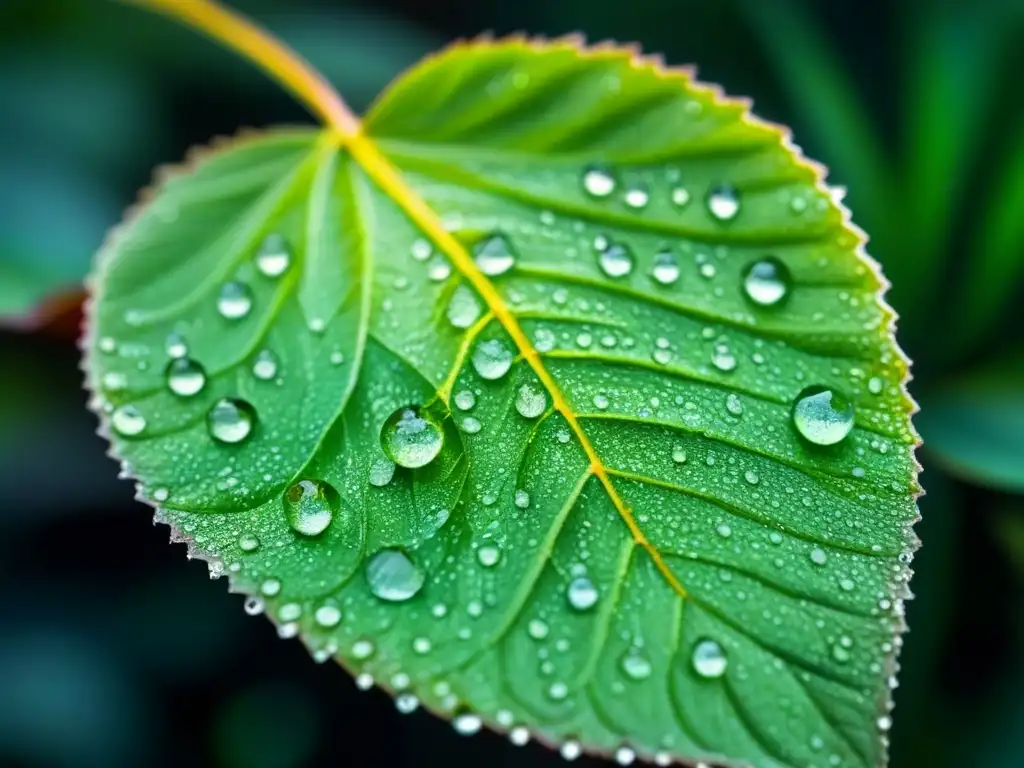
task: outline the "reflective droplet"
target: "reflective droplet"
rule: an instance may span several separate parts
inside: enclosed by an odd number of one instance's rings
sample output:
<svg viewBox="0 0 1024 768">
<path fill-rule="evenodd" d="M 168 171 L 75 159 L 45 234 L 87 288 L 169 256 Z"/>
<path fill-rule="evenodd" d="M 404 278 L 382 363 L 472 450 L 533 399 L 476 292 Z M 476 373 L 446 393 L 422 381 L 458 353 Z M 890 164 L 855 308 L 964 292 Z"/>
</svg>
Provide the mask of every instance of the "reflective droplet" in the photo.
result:
<svg viewBox="0 0 1024 768">
<path fill-rule="evenodd" d="M 548 635 L 550 630 L 548 624 L 542 620 L 538 619 L 533 619 L 529 621 L 527 628 L 529 636 L 533 639 L 538 640 L 544 640 Z"/>
<path fill-rule="evenodd" d="M 788 267 L 775 257 L 769 257 L 750 264 L 745 271 L 743 279 L 743 286 L 745 294 L 751 301 L 760 306 L 769 307 L 778 305 L 786 298 L 789 292 L 792 280 Z"/>
<path fill-rule="evenodd" d="M 636 760 L 636 754 L 634 750 L 627 746 L 620 746 L 615 753 L 615 759 L 617 764 L 623 766 L 629 766 Z"/>
<path fill-rule="evenodd" d="M 737 416 L 741 416 L 743 412 L 743 406 L 739 396 L 734 393 L 730 393 L 726 399 L 726 407 L 728 412 L 732 415 Z"/>
<path fill-rule="evenodd" d="M 727 348 L 721 347 L 717 347 L 713 352 L 711 360 L 713 365 L 719 370 L 723 372 L 731 372 L 737 367 L 737 359 Z"/>
<path fill-rule="evenodd" d="M 253 362 L 252 372 L 255 377 L 261 380 L 265 381 L 273 379 L 277 375 L 278 369 L 278 362 L 276 357 L 272 351 L 264 349 L 258 353 Z"/>
<path fill-rule="evenodd" d="M 126 437 L 132 437 L 141 434 L 148 423 L 136 406 L 130 405 L 123 405 L 114 410 L 111 416 L 111 423 L 115 431 L 119 434 Z"/>
<path fill-rule="evenodd" d="M 469 713 L 465 713 L 456 716 L 453 720 L 453 726 L 456 732 L 462 735 L 472 735 L 478 732 L 482 726 L 482 721 L 479 716 Z"/>
<path fill-rule="evenodd" d="M 474 260 L 481 272 L 491 277 L 502 275 L 511 269 L 515 263 L 516 256 L 508 239 L 504 235 L 498 234 L 486 238 L 478 243 L 473 250 Z"/>
<path fill-rule="evenodd" d="M 460 284 L 453 293 L 449 301 L 446 312 L 449 322 L 456 328 L 465 329 L 469 328 L 479 319 L 482 310 L 481 305 L 475 293 L 464 284 Z"/>
<path fill-rule="evenodd" d="M 582 753 L 582 749 L 578 741 L 572 740 L 568 740 L 561 745 L 559 751 L 563 759 L 567 761 L 573 761 L 579 758 Z"/>
<path fill-rule="evenodd" d="M 305 479 L 293 484 L 286 489 L 283 500 L 287 521 L 294 531 L 304 536 L 318 536 L 326 530 L 340 506 L 340 497 L 337 491 L 328 483 L 316 480 Z"/>
<path fill-rule="evenodd" d="M 567 598 L 570 606 L 577 610 L 582 611 L 592 608 L 597 602 L 599 598 L 599 592 L 593 583 L 586 577 L 581 576 L 574 579 L 569 583 L 567 590 Z"/>
<path fill-rule="evenodd" d="M 250 404 L 240 399 L 223 398 L 211 407 L 207 414 L 207 424 L 211 436 L 222 443 L 234 444 L 243 441 L 250 435 L 256 420 L 256 412 Z"/>
<path fill-rule="evenodd" d="M 649 677 L 652 671 L 652 666 L 648 658 L 640 650 L 634 649 L 625 653 L 621 658 L 620 665 L 625 675 L 631 679 L 636 681 L 643 680 Z"/>
<path fill-rule="evenodd" d="M 827 556 L 824 550 L 816 547 L 810 551 L 810 558 L 813 563 L 817 565 L 824 565 L 827 559 Z"/>
<path fill-rule="evenodd" d="M 662 251 L 655 255 L 651 274 L 655 281 L 662 285 L 672 285 L 680 278 L 680 268 L 675 254 L 670 251 Z"/>
<path fill-rule="evenodd" d="M 878 395 L 883 391 L 884 383 L 882 379 L 878 377 L 871 377 L 868 382 L 868 389 L 871 394 Z"/>
<path fill-rule="evenodd" d="M 620 278 L 626 276 L 632 271 L 634 264 L 633 254 L 624 246 L 616 243 L 611 245 L 606 249 L 599 252 L 598 257 L 599 267 L 609 278 Z"/>
<path fill-rule="evenodd" d="M 322 605 L 314 612 L 314 618 L 317 624 L 324 628 L 331 628 L 337 625 L 340 621 L 342 617 L 341 612 L 335 605 Z"/>
<path fill-rule="evenodd" d="M 692 665 L 697 674 L 704 678 L 711 679 L 721 677 L 727 669 L 728 661 L 724 651 L 718 643 L 709 639 L 705 639 L 698 642 L 694 647 L 691 659 Z"/>
<path fill-rule="evenodd" d="M 206 376 L 203 367 L 195 361 L 185 356 L 171 360 L 166 369 L 166 379 L 169 389 L 175 394 L 182 397 L 192 397 L 202 390 L 206 382 Z"/>
<path fill-rule="evenodd" d="M 463 431 L 469 434 L 476 434 L 480 432 L 482 428 L 481 422 L 477 419 L 471 416 L 467 416 L 462 421 L 461 427 Z"/>
<path fill-rule="evenodd" d="M 373 656 L 376 650 L 375 646 L 372 641 L 365 639 L 361 639 L 352 644 L 351 651 L 352 656 L 357 660 L 365 660 Z M 370 679 L 370 685 L 366 686 L 368 688 L 372 683 L 372 676 Z"/>
<path fill-rule="evenodd" d="M 854 408 L 852 402 L 840 394 L 828 388 L 814 385 L 803 390 L 794 404 L 792 417 L 795 427 L 802 436 L 812 443 L 825 446 L 837 444 L 849 435 L 854 425 Z"/>
<path fill-rule="evenodd" d="M 454 399 L 455 405 L 462 410 L 471 410 L 475 404 L 475 395 L 470 390 L 463 390 L 455 394 Z"/>
<path fill-rule="evenodd" d="M 252 297 L 250 289 L 244 283 L 232 281 L 222 285 L 218 294 L 216 303 L 219 314 L 228 319 L 239 319 L 245 317 L 250 311 L 252 307 Z"/>
<path fill-rule="evenodd" d="M 548 694 L 551 699 L 557 701 L 563 700 L 567 697 L 569 690 L 567 684 L 560 681 L 556 681 L 549 686 L 548 690 Z"/>
<path fill-rule="evenodd" d="M 486 545 L 480 547 L 477 551 L 477 558 L 481 565 L 485 567 L 493 567 L 501 560 L 501 551 L 497 546 L 491 545 Z"/>
<path fill-rule="evenodd" d="M 670 197 L 672 204 L 678 208 L 683 208 L 687 206 L 691 198 L 690 192 L 683 186 L 675 186 L 670 193 Z"/>
<path fill-rule="evenodd" d="M 448 260 L 442 256 L 438 255 L 431 259 L 427 266 L 427 274 L 429 279 L 436 282 L 440 282 L 446 280 L 451 274 L 452 268 Z"/>
<path fill-rule="evenodd" d="M 412 405 L 397 409 L 387 420 L 382 427 L 380 441 L 385 454 L 397 465 L 408 468 L 417 468 L 425 466 L 435 459 L 443 447 L 444 438 L 442 429 L 418 406 Z"/>
<path fill-rule="evenodd" d="M 255 616 L 260 614 L 264 611 L 265 605 L 263 599 L 257 596 L 250 596 L 245 599 L 243 606 L 246 613 L 251 616 Z"/>
<path fill-rule="evenodd" d="M 584 171 L 582 179 L 583 188 L 591 196 L 597 198 L 606 198 L 616 190 L 617 182 L 610 172 L 602 168 L 596 167 L 590 167 Z"/>
<path fill-rule="evenodd" d="M 677 464 L 684 464 L 687 460 L 687 455 L 685 450 L 681 446 L 677 446 L 672 449 L 672 460 Z"/>
<path fill-rule="evenodd" d="M 547 407 L 547 397 L 545 392 L 541 388 L 530 383 L 525 383 L 518 388 L 515 404 L 516 408 L 520 415 L 526 418 L 533 419 L 538 417 L 543 414 Z"/>
<path fill-rule="evenodd" d="M 522 509 L 527 509 L 530 505 L 531 498 L 529 493 L 525 490 L 519 489 L 514 493 L 514 503 L 517 508 Z"/>
<path fill-rule="evenodd" d="M 732 186 L 720 186 L 710 191 L 706 199 L 707 207 L 712 216 L 720 221 L 728 221 L 733 219 L 739 211 L 740 205 L 738 193 Z"/>
<path fill-rule="evenodd" d="M 423 239 L 417 239 L 412 243 L 411 250 L 411 256 L 417 261 L 423 262 L 427 260 L 432 253 L 432 248 L 430 243 Z"/>
<path fill-rule="evenodd" d="M 239 548 L 245 552 L 251 552 L 255 551 L 259 548 L 260 544 L 259 538 L 252 534 L 243 534 L 238 541 Z"/>
<path fill-rule="evenodd" d="M 424 582 L 424 573 L 399 549 L 385 549 L 372 556 L 366 565 L 366 578 L 372 593 L 380 599 L 392 602 L 400 602 L 410 599 L 419 592 Z"/>
<path fill-rule="evenodd" d="M 476 345 L 472 357 L 472 364 L 477 373 L 483 378 L 489 380 L 497 380 L 504 376 L 510 368 L 513 360 L 513 353 L 502 341 L 495 339 L 480 342 Z"/>
<path fill-rule="evenodd" d="M 290 254 L 287 244 L 282 236 L 278 234 L 270 234 L 263 241 L 256 255 L 256 264 L 258 269 L 264 276 L 274 278 L 281 276 L 287 269 L 291 260 Z"/>
<path fill-rule="evenodd" d="M 649 194 L 647 188 L 642 185 L 638 184 L 629 187 L 624 191 L 623 200 L 626 206 L 636 210 L 641 210 L 646 207 L 649 201 Z"/>
<path fill-rule="evenodd" d="M 127 378 L 124 373 L 115 371 L 108 371 L 102 375 L 102 387 L 106 390 L 112 392 L 117 392 L 126 389 L 128 385 Z"/>
<path fill-rule="evenodd" d="M 509 732 L 508 737 L 510 742 L 515 746 L 524 746 L 530 741 L 530 731 L 524 726 L 514 726 Z"/>
<path fill-rule="evenodd" d="M 384 457 L 378 457 L 371 466 L 369 473 L 369 483 L 376 487 L 382 487 L 388 485 L 391 481 L 394 475 L 396 467 L 395 463 Z"/>
<path fill-rule="evenodd" d="M 172 332 L 166 337 L 165 344 L 165 350 L 168 356 L 172 358 L 181 358 L 188 354 L 188 349 L 187 344 L 183 336 L 176 332 Z"/>
<path fill-rule="evenodd" d="M 282 586 L 280 580 L 273 578 L 269 578 L 264 581 L 261 586 L 261 590 L 262 594 L 268 597 L 276 596 L 280 591 Z"/>
</svg>

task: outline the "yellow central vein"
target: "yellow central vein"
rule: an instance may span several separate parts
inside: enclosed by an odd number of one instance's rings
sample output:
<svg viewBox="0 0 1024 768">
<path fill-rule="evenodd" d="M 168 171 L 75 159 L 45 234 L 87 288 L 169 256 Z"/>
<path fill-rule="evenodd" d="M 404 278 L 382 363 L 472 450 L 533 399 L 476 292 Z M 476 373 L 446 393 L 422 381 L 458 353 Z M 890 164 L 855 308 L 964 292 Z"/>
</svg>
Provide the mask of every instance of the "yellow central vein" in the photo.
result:
<svg viewBox="0 0 1024 768">
<path fill-rule="evenodd" d="M 551 395 L 554 407 L 567 422 L 587 456 L 593 474 L 599 479 L 637 544 L 647 551 L 664 577 L 676 592 L 685 597 L 686 590 L 641 530 L 634 516 L 614 485 L 609 473 L 560 388 L 543 363 L 540 355 L 522 329 L 516 317 L 489 279 L 481 272 L 464 246 L 446 230 L 436 214 L 364 133 L 342 134 L 342 140 L 354 158 L 387 196 L 397 204 L 432 242 L 449 257 L 458 270 L 468 279 L 512 339 L 525 359 Z"/>
<path fill-rule="evenodd" d="M 474 287 L 511 338 L 552 397 L 554 407 L 566 420 L 587 456 L 592 473 L 599 479 L 637 544 L 646 550 L 669 585 L 681 596 L 687 596 L 686 590 L 642 531 L 632 513 L 613 484 L 609 472 L 590 441 L 571 407 L 512 312 L 493 285 L 476 266 L 470 254 L 444 227 L 436 214 L 406 181 L 401 174 L 362 131 L 361 122 L 324 77 L 293 51 L 249 20 L 212 0 L 122 0 L 165 14 L 201 31 L 245 56 L 283 85 L 324 121 L 338 143 L 346 147 L 353 157 L 372 179 L 449 258 Z"/>
</svg>

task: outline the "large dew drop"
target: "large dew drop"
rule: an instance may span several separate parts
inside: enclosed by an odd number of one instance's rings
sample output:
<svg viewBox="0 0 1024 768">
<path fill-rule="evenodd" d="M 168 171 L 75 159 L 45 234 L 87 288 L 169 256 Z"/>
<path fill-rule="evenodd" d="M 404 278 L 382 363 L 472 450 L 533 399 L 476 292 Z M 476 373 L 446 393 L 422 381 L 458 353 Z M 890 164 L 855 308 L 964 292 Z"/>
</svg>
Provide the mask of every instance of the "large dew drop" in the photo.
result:
<svg viewBox="0 0 1024 768">
<path fill-rule="evenodd" d="M 231 281 L 222 285 L 217 297 L 217 309 L 220 315 L 227 319 L 235 320 L 245 317 L 250 311 L 252 307 L 252 295 L 250 289 L 243 282 Z"/>
<path fill-rule="evenodd" d="M 408 468 L 417 468 L 425 466 L 435 459 L 443 447 L 444 438 L 442 429 L 418 406 L 410 405 L 398 409 L 386 420 L 381 431 L 380 441 L 385 454 L 397 465 Z"/>
<path fill-rule="evenodd" d="M 580 576 L 574 579 L 569 584 L 567 590 L 567 599 L 571 607 L 579 611 L 586 611 L 593 607 L 597 602 L 599 598 L 599 592 L 593 583 L 588 578 Z"/>
<path fill-rule="evenodd" d="M 276 278 L 283 274 L 290 264 L 291 258 L 287 244 L 282 236 L 278 234 L 270 234 L 265 238 L 258 251 L 256 257 L 257 268 L 265 277 Z"/>
<path fill-rule="evenodd" d="M 516 397 L 515 406 L 519 414 L 525 418 L 533 419 L 538 417 L 543 414 L 547 407 L 547 397 L 542 388 L 530 383 L 525 383 L 519 387 Z"/>
<path fill-rule="evenodd" d="M 492 277 L 502 275 L 513 267 L 516 257 L 509 240 L 503 235 L 497 234 L 480 241 L 474 248 L 474 259 L 476 264 L 484 274 Z"/>
<path fill-rule="evenodd" d="M 477 373 L 483 378 L 489 380 L 497 380 L 504 376 L 511 367 L 513 356 L 511 351 L 502 341 L 494 339 L 480 342 L 476 347 L 472 356 L 472 364 Z"/>
<path fill-rule="evenodd" d="M 605 249 L 600 251 L 598 255 L 598 262 L 601 269 L 608 277 L 615 278 L 625 277 L 632 271 L 634 264 L 634 257 L 632 253 L 627 247 L 613 242 Z"/>
<path fill-rule="evenodd" d="M 287 520 L 292 529 L 303 536 L 314 537 L 324 532 L 332 521 L 340 505 L 340 496 L 332 486 L 322 481 L 306 479 L 289 486 L 282 497 Z"/>
<path fill-rule="evenodd" d="M 824 446 L 837 444 L 849 435 L 854 424 L 854 408 L 852 402 L 840 394 L 826 387 L 820 386 L 811 386 L 801 392 L 794 404 L 792 416 L 794 425 L 800 434 L 811 443 Z"/>
<path fill-rule="evenodd" d="M 401 602 L 410 599 L 422 588 L 425 578 L 423 573 L 408 557 L 405 553 L 397 549 L 388 549 L 375 553 L 367 563 L 365 574 L 371 592 L 380 599 L 391 602 Z"/>
<path fill-rule="evenodd" d="M 203 367 L 195 361 L 186 357 L 181 357 L 169 361 L 166 372 L 166 379 L 168 387 L 173 393 L 181 397 L 190 397 L 199 393 L 205 385 L 206 377 Z"/>
<path fill-rule="evenodd" d="M 459 285 L 452 294 L 446 312 L 447 318 L 454 327 L 461 329 L 468 329 L 478 320 L 481 314 L 481 305 L 473 291 L 464 285 Z"/>
<path fill-rule="evenodd" d="M 691 659 L 692 665 L 697 674 L 706 679 L 718 678 L 725 674 L 728 664 L 728 659 L 722 647 L 715 640 L 705 639 L 698 642 L 694 647 Z"/>
<path fill-rule="evenodd" d="M 256 422 L 256 413 L 252 405 L 242 400 L 229 398 L 223 398 L 212 406 L 207 415 L 207 424 L 211 436 L 219 442 L 230 444 L 240 443 L 249 436 Z"/>
<path fill-rule="evenodd" d="M 600 167 L 590 167 L 585 170 L 582 177 L 582 184 L 586 193 L 595 198 L 606 198 L 614 192 L 617 186 L 616 180 L 610 172 Z"/>
<path fill-rule="evenodd" d="M 737 215 L 740 209 L 740 203 L 738 194 L 735 188 L 726 185 L 714 188 L 708 194 L 706 201 L 708 210 L 714 218 L 720 221 L 730 221 Z"/>
<path fill-rule="evenodd" d="M 117 408 L 113 413 L 111 417 L 111 422 L 114 429 L 118 434 L 127 437 L 132 437 L 141 434 L 146 427 L 147 423 L 146 420 L 139 410 L 134 405 L 124 405 Z"/>
<path fill-rule="evenodd" d="M 655 255 L 651 274 L 654 280 L 660 284 L 666 286 L 671 285 L 678 281 L 680 274 L 680 268 L 675 255 L 670 251 L 662 251 Z"/>
<path fill-rule="evenodd" d="M 775 257 L 769 257 L 755 262 L 748 266 L 744 273 L 743 286 L 745 294 L 751 301 L 760 306 L 769 307 L 778 305 L 788 296 L 791 285 L 791 275 L 787 266 Z"/>
</svg>

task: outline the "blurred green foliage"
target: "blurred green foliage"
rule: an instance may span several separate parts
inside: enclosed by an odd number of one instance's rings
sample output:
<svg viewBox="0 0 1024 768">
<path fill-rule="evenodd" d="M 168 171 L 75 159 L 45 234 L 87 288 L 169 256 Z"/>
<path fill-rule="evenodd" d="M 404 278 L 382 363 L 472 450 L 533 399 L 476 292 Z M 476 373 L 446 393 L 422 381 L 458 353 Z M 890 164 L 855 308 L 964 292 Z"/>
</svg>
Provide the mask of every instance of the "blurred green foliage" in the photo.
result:
<svg viewBox="0 0 1024 768">
<path fill-rule="evenodd" d="M 900 341 L 914 361 L 925 484 L 918 556 L 893 736 L 893 766 L 1024 766 L 1024 698 L 1024 334 L 1017 305 L 1024 296 L 1024 112 L 1018 76 L 1024 68 L 1024 4 L 1018 0 L 865 0 L 856 4 L 806 0 L 629 0 L 432 1 L 239 0 L 233 4 L 263 22 L 322 69 L 358 110 L 403 68 L 450 39 L 489 29 L 634 40 L 673 63 L 698 62 L 703 78 L 755 99 L 759 115 L 790 125 L 807 154 L 831 166 L 831 183 L 846 186 L 855 221 L 873 237 L 869 249 L 894 285 L 889 300 L 901 314 Z M 238 603 L 205 584 L 201 568 L 179 568 L 180 550 L 167 547 L 165 529 L 153 529 L 92 434 L 71 341 L 8 332 L 0 336 L 0 607 L 7 622 L 0 646 L 0 765 L 372 765 L 385 747 L 396 764 L 421 765 L 468 760 L 505 765 L 560 762 L 538 748 L 515 753 L 494 736 L 465 743 L 429 716 L 399 717 L 381 694 L 359 694 L 338 669 L 314 668 L 299 646 L 279 641 L 265 622 L 244 622 Z M 105 232 L 161 163 L 178 161 L 189 146 L 243 126 L 307 121 L 301 110 L 256 70 L 184 29 L 119 4 L 91 0 L 7 0 L 0 4 L 0 317 L 16 317 L 52 291 L 80 281 Z"/>
</svg>

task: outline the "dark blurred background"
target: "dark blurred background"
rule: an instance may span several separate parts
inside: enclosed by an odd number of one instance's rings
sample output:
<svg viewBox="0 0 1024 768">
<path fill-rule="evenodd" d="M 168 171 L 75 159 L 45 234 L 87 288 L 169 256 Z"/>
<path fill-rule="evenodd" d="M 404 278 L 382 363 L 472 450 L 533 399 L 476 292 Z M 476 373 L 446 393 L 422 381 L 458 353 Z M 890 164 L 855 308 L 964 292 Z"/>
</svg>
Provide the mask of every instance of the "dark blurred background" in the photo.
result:
<svg viewBox="0 0 1024 768">
<path fill-rule="evenodd" d="M 103 236 L 160 163 L 179 161 L 188 147 L 244 126 L 309 121 L 292 100 L 245 62 L 163 19 L 105 0 L 0 0 L 0 766 L 166 766 L 560 765 L 562 760 L 533 745 L 519 751 L 492 734 L 466 740 L 429 714 L 399 715 L 383 692 L 363 693 L 334 665 L 316 666 L 297 642 L 279 640 L 268 621 L 245 617 L 240 596 L 230 595 L 159 528 L 105 455 L 80 387 L 73 302 L 39 301 L 78 284 Z M 894 286 L 889 298 L 901 315 L 900 341 L 916 363 L 912 391 L 925 408 L 916 422 L 926 439 L 919 553 L 892 738 L 894 767 L 1024 766 L 1024 370 L 1024 90 L 1024 0 L 719 0 L 236 0 L 233 5 L 257 18 L 323 70 L 358 110 L 404 67 L 454 38 L 487 30 L 555 35 L 580 30 L 592 40 L 638 41 L 671 63 L 699 63 L 702 77 L 755 100 L 760 115 L 792 126 L 807 154 L 832 166 L 831 183 L 848 186 L 848 202 Z"/>
</svg>

